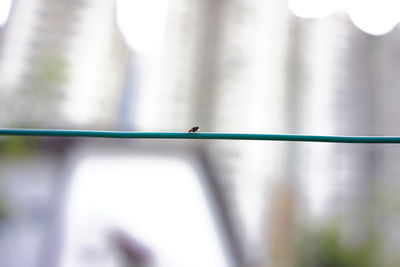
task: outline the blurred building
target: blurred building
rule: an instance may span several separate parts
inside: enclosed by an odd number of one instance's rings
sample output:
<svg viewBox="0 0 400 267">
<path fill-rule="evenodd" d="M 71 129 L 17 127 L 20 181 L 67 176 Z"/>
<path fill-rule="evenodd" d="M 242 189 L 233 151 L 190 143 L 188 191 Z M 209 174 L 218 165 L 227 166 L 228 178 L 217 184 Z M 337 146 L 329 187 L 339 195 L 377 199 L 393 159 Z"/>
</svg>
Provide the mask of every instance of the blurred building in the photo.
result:
<svg viewBox="0 0 400 267">
<path fill-rule="evenodd" d="M 111 128 L 118 124 L 119 103 L 121 91 L 114 88 L 120 88 L 123 65 L 123 45 L 122 40 L 115 29 L 113 1 L 78 1 L 15 0 L 12 4 L 10 15 L 1 32 L 0 73 L 1 116 L 0 120 L 2 127 L 65 128 L 80 128 L 84 123 L 87 128 Z M 46 140 L 12 139 L 2 138 L 1 143 L 1 202 L 3 213 L 0 238 L 1 253 L 0 266 L 54 266 L 60 260 L 62 232 L 62 206 L 66 193 L 65 188 L 70 178 L 66 173 L 68 152 L 74 145 L 68 140 Z"/>
<path fill-rule="evenodd" d="M 395 126 L 397 105 L 391 101 L 398 95 L 385 92 L 398 84 L 396 67 L 383 67 L 396 65 L 391 43 L 397 43 L 398 29 L 383 37 L 374 37 L 356 29 L 344 12 L 338 12 L 325 19 L 298 19 L 289 14 L 285 1 L 253 1 L 187 2 L 173 1 L 166 25 L 160 68 L 154 71 L 157 78 L 148 86 L 139 103 L 143 103 L 143 113 L 151 116 L 139 118 L 139 129 L 147 130 L 154 129 L 180 131 L 186 124 L 200 124 L 202 131 L 287 133 L 338 135 L 375 135 L 396 134 Z M 373 218 L 381 207 L 376 207 L 376 185 L 388 181 L 381 176 L 396 178 L 396 164 L 387 162 L 396 161 L 395 148 L 372 145 L 258 143 L 216 141 L 200 147 L 228 197 L 236 230 L 241 233 L 239 240 L 250 264 L 257 264 L 251 260 L 270 261 L 271 266 L 289 266 L 294 263 L 288 258 L 293 248 L 287 244 L 295 241 L 291 231 L 296 225 L 307 223 L 318 225 L 328 224 L 339 218 L 343 222 L 340 227 L 346 243 L 361 245 L 372 239 L 377 226 Z M 274 190 L 274 183 L 282 183 L 286 189 Z M 278 211 L 283 207 L 294 213 L 287 217 L 284 211 Z M 260 227 L 264 224 L 266 234 L 260 236 Z M 275 199 L 287 203 L 282 205 L 271 201 Z M 171 97 L 177 101 L 162 101 Z M 361 227 L 360 218 L 366 219 Z M 383 85 L 390 80 L 390 86 Z"/>
<path fill-rule="evenodd" d="M 82 126 L 89 127 L 113 127 L 117 122 L 119 101 L 121 91 L 114 88 L 120 88 L 123 62 L 122 41 L 115 29 L 113 1 L 88 1 L 84 0 L 70 1 L 51 1 L 39 0 L 29 1 L 20 0 L 14 1 L 9 20 L 5 26 L 3 38 L 2 61 L 0 65 L 0 71 L 3 78 L 0 85 L 3 102 L 3 125 L 13 127 L 44 127 L 55 128 L 59 127 L 78 128 Z"/>
</svg>

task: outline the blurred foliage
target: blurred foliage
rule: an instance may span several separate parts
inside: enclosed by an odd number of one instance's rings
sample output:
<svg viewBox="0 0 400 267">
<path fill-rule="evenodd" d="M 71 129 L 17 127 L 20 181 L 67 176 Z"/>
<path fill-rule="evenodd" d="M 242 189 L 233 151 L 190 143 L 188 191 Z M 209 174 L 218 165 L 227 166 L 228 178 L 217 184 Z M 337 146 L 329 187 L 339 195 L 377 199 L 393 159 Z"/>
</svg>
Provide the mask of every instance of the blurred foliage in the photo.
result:
<svg viewBox="0 0 400 267">
<path fill-rule="evenodd" d="M 338 227 L 333 226 L 323 228 L 319 228 L 307 231 L 301 238 L 303 244 L 299 244 L 299 266 L 304 267 L 353 267 L 357 266 L 362 267 L 370 267 L 375 266 L 375 261 L 378 251 L 379 245 L 377 239 L 372 239 L 368 242 L 354 246 L 350 246 L 343 243 L 343 240 Z"/>
<path fill-rule="evenodd" d="M 36 150 L 36 146 L 35 142 L 25 137 L 9 137 L 5 139 L 0 143 L 0 157 L 4 156 L 7 157 L 23 157 L 30 156 L 34 154 Z"/>
<path fill-rule="evenodd" d="M 0 224 L 3 220 L 4 221 L 8 214 L 8 208 L 5 200 L 0 196 Z"/>
</svg>

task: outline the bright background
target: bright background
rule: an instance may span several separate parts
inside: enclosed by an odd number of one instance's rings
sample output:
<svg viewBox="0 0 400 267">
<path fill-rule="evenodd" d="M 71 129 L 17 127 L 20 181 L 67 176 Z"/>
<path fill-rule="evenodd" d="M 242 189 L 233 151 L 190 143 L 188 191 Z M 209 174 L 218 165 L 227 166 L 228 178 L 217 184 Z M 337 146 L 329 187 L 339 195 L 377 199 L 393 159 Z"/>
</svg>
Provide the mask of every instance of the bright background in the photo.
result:
<svg viewBox="0 0 400 267">
<path fill-rule="evenodd" d="M 400 55 L 399 3 L 395 0 L 376 1 L 290 0 L 235 0 L 229 1 L 201 0 L 1 0 L 0 5 L 0 121 L 2 128 L 86 129 L 185 132 L 196 124 L 205 132 L 285 133 L 331 135 L 399 135 Z M 246 141 L 174 140 L 127 140 L 0 137 L 0 266 L 15 267 L 146 266 L 181 267 L 204 266 L 295 267 L 400 266 L 400 224 L 399 167 L 400 150 L 397 145 L 333 144 Z"/>
</svg>

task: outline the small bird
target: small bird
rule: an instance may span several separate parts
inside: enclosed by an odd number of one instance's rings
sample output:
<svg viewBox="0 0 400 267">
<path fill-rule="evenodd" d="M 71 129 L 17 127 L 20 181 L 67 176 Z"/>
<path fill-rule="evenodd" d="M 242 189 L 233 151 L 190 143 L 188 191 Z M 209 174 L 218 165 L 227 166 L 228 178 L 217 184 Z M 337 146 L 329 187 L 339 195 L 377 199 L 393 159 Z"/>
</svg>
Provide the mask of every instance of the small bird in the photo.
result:
<svg viewBox="0 0 400 267">
<path fill-rule="evenodd" d="M 199 126 L 193 126 L 193 127 L 189 129 L 188 133 L 193 133 L 199 130 Z"/>
</svg>

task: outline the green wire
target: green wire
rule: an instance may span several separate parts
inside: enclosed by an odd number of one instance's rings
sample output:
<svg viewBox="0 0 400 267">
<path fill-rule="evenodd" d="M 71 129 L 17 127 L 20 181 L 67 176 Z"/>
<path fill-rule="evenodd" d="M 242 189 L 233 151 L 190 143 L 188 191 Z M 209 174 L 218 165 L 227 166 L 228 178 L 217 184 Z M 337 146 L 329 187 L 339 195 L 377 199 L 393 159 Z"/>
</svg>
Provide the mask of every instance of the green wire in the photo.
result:
<svg viewBox="0 0 400 267">
<path fill-rule="evenodd" d="M 174 132 L 139 132 L 117 131 L 101 131 L 79 130 L 59 130 L 37 129 L 0 129 L 0 136 L 35 136 L 42 137 L 46 136 L 59 137 L 87 137 L 110 138 L 152 139 L 212 139 L 235 140 L 262 140 L 311 142 L 323 142 L 346 143 L 400 143 L 400 136 L 331 136 L 309 135 L 279 134 L 256 134 L 234 133 L 216 133 L 202 132 L 198 133 Z"/>
</svg>

